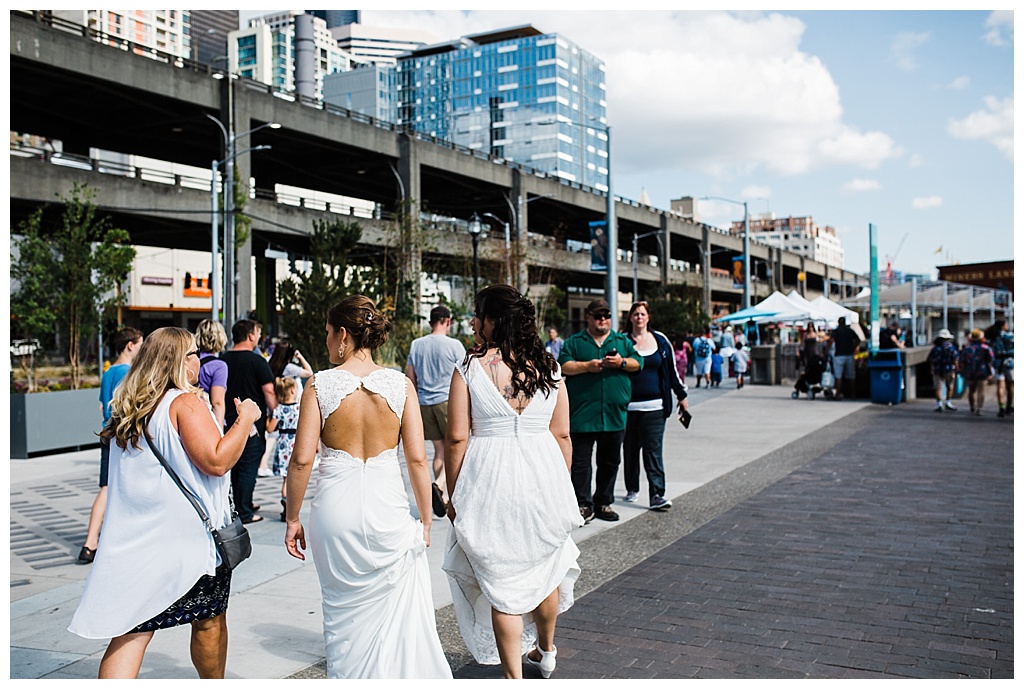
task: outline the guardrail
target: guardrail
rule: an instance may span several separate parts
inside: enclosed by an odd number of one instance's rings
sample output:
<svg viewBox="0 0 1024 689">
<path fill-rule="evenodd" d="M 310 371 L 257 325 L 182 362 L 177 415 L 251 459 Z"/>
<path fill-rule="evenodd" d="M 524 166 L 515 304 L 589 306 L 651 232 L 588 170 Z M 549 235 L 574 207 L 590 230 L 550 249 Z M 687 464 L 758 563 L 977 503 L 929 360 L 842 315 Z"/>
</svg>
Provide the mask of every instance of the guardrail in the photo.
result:
<svg viewBox="0 0 1024 689">
<path fill-rule="evenodd" d="M 271 85 L 238 75 L 232 75 L 240 87 L 259 92 L 293 103 L 297 106 L 317 109 L 330 114 L 409 136 L 469 156 L 513 168 L 542 179 L 551 179 L 569 187 L 600 196 L 607 196 L 607 192 L 541 171 L 531 166 L 504 159 L 485 152 L 418 131 L 407 125 L 396 124 L 325 102 L 320 99 L 281 90 Z M 54 16 L 49 11 L 33 10 L 12 10 L 32 17 L 39 23 L 101 43 L 115 49 L 133 53 L 176 68 L 188 69 L 222 79 L 227 74 L 226 70 L 147 46 Z M 640 208 L 648 208 L 658 213 L 662 211 L 616 195 L 618 202 Z"/>
</svg>

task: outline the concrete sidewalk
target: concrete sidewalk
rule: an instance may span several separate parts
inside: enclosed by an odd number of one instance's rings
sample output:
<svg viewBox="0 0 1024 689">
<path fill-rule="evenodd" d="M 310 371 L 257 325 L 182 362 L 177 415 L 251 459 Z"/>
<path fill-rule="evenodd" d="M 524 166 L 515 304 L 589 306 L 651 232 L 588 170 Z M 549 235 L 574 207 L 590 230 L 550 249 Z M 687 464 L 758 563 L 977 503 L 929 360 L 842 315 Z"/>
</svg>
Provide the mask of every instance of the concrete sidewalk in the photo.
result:
<svg viewBox="0 0 1024 689">
<path fill-rule="evenodd" d="M 723 389 L 690 391 L 694 421 L 687 431 L 673 417 L 667 425 L 665 448 L 668 491 L 676 506 L 664 513 L 648 512 L 645 500 L 632 504 L 621 502 L 624 489 L 620 475 L 615 508 L 623 518 L 614 524 L 595 520 L 577 531 L 573 538 L 581 545 L 583 573 L 577 587 L 578 608 L 589 599 L 586 594 L 784 475 L 767 475 L 760 471 L 743 472 L 745 468 L 805 437 L 827 437 L 827 429 L 870 403 L 791 400 L 787 386 L 748 386 L 737 392 L 727 380 Z M 106 641 L 85 640 L 65 631 L 77 605 L 89 567 L 74 562 L 84 538 L 90 506 L 97 487 L 98 450 L 11 462 L 11 678 L 95 678 Z M 323 646 L 319 587 L 312 561 L 301 562 L 287 556 L 282 544 L 284 525 L 277 520 L 280 478 L 259 478 L 256 495 L 268 520 L 250 526 L 255 553 L 234 573 L 229 618 L 230 638 L 227 677 L 244 678 L 323 677 Z M 439 566 L 449 523 L 435 519 L 429 556 L 439 632 L 453 668 L 472 668 L 454 623 L 447 581 Z M 188 656 L 188 630 L 180 627 L 155 634 L 140 675 L 145 678 L 195 678 Z M 724 493 L 718 489 L 727 476 L 732 487 Z M 696 499 L 700 488 L 711 488 Z"/>
</svg>

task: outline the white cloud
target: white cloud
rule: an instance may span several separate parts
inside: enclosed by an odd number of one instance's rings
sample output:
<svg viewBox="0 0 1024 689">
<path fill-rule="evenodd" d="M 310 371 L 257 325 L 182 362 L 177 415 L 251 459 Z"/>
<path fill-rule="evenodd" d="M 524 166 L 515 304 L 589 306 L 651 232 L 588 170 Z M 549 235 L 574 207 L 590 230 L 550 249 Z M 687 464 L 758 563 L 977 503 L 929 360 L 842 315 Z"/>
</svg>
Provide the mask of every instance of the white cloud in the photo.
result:
<svg viewBox="0 0 1024 689">
<path fill-rule="evenodd" d="M 920 154 L 914 154 L 909 157 L 908 163 L 908 168 L 914 168 L 921 167 L 925 161 L 924 157 Z"/>
<path fill-rule="evenodd" d="M 904 153 L 884 132 L 862 132 L 844 121 L 838 86 L 820 59 L 799 49 L 806 26 L 796 17 L 760 12 L 731 13 L 698 11 L 563 11 L 506 10 L 469 12 L 413 11 L 363 11 L 363 22 L 370 26 L 416 26 L 448 40 L 471 33 L 530 23 L 541 31 L 561 34 L 605 62 L 607 68 L 608 112 L 620 174 L 685 169 L 724 178 L 760 168 L 791 176 L 839 164 L 871 169 Z"/>
<path fill-rule="evenodd" d="M 899 68 L 906 72 L 912 72 L 916 70 L 918 65 L 915 53 L 917 49 L 929 40 L 930 36 L 929 32 L 903 32 L 898 34 L 890 46 L 890 61 L 895 62 Z"/>
<path fill-rule="evenodd" d="M 1000 46 L 1011 44 L 1014 42 L 1013 10 L 998 10 L 992 12 L 986 20 L 985 25 L 988 30 L 983 36 L 983 40 L 991 45 Z"/>
<path fill-rule="evenodd" d="M 881 185 L 877 180 L 871 179 L 855 178 L 843 184 L 843 191 L 848 194 L 881 190 Z"/>
<path fill-rule="evenodd" d="M 961 76 L 956 78 L 948 84 L 946 86 L 947 89 L 954 90 L 963 90 L 969 87 L 971 82 L 970 78 L 967 76 Z"/>
<path fill-rule="evenodd" d="M 961 120 L 950 120 L 947 129 L 948 133 L 955 138 L 969 140 L 983 140 L 995 146 L 1008 160 L 1013 161 L 1014 151 L 1014 96 L 1002 99 L 990 96 L 984 99 L 984 109 L 973 112 Z"/>
<path fill-rule="evenodd" d="M 935 195 L 932 196 L 914 198 L 911 203 L 912 208 L 919 210 L 923 210 L 941 207 L 943 203 L 942 197 Z"/>
<path fill-rule="evenodd" d="M 771 198 L 771 188 L 765 185 L 751 185 L 741 190 L 741 198 L 749 200 L 767 200 Z"/>
</svg>

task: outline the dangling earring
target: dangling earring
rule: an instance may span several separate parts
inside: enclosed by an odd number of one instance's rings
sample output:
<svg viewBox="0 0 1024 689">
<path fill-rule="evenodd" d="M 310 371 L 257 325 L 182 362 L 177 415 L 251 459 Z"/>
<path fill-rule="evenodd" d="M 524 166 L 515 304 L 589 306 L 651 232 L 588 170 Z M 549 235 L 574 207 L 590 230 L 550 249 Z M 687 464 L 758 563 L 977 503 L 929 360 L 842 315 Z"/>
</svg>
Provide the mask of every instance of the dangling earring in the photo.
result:
<svg viewBox="0 0 1024 689">
<path fill-rule="evenodd" d="M 345 359 L 345 352 L 346 348 L 344 342 L 342 342 L 338 350 L 339 360 L 344 361 Z"/>
</svg>

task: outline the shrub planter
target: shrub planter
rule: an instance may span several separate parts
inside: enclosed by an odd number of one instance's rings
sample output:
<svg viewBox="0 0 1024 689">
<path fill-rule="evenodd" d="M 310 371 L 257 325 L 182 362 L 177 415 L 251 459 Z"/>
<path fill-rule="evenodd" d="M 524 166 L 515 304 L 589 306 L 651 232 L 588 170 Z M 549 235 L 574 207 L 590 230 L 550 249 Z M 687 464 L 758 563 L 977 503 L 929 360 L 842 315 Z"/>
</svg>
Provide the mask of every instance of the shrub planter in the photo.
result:
<svg viewBox="0 0 1024 689">
<path fill-rule="evenodd" d="M 99 446 L 98 432 L 102 423 L 98 387 L 85 389 L 47 392 L 27 394 L 10 394 L 11 406 L 10 442 L 12 459 L 25 459 L 42 454 L 48 454 L 58 451 L 75 451 Z"/>
</svg>

